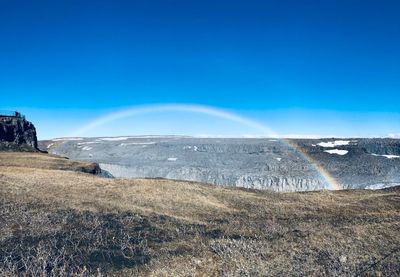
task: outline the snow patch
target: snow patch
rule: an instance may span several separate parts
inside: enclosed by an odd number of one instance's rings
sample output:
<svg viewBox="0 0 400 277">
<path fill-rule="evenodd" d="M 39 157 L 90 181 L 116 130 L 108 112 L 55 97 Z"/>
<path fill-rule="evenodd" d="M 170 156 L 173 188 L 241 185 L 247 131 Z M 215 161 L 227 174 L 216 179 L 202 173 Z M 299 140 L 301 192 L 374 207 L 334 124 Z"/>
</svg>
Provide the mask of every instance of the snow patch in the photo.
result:
<svg viewBox="0 0 400 277">
<path fill-rule="evenodd" d="M 86 146 L 85 145 L 82 149 L 82 150 L 87 151 L 92 150 L 92 147 Z"/>
<path fill-rule="evenodd" d="M 348 153 L 348 150 L 341 150 L 337 149 L 334 149 L 330 150 L 324 150 L 324 152 L 326 152 L 330 154 L 345 155 Z"/>
<path fill-rule="evenodd" d="M 84 139 L 82 138 L 70 137 L 72 138 L 58 138 L 51 140 L 54 141 L 79 141 Z"/>
<path fill-rule="evenodd" d="M 338 146 L 350 145 L 348 144 L 352 141 L 339 140 L 335 140 L 337 141 L 325 142 L 321 142 L 316 145 L 318 145 L 322 147 L 328 148 L 332 148 Z"/>
<path fill-rule="evenodd" d="M 53 147 L 54 143 L 50 143 L 47 147 L 48 150 L 52 145 Z"/>
<path fill-rule="evenodd" d="M 396 155 L 384 155 L 374 154 L 374 153 L 370 155 L 375 156 L 385 157 L 389 159 L 391 159 L 400 158 L 400 156 Z"/>
<path fill-rule="evenodd" d="M 370 185 L 366 187 L 365 188 L 365 189 L 374 190 L 382 189 L 391 187 L 400 185 L 400 183 L 377 183 L 379 184 Z"/>
<path fill-rule="evenodd" d="M 381 155 L 389 159 L 400 158 L 400 156 L 396 155 Z"/>
<path fill-rule="evenodd" d="M 133 142 L 131 143 L 121 143 L 120 146 L 133 145 L 152 145 L 157 143 L 155 142 Z"/>
<path fill-rule="evenodd" d="M 187 145 L 188 146 L 184 146 L 183 149 L 186 150 L 192 150 L 196 152 L 198 151 L 198 147 L 197 146 L 193 146 Z"/>
<path fill-rule="evenodd" d="M 119 141 L 126 140 L 130 138 L 133 138 L 131 137 L 107 137 L 103 138 L 100 138 L 96 140 L 105 141 Z"/>
<path fill-rule="evenodd" d="M 174 157 L 170 157 L 169 159 L 168 157 L 168 161 L 175 161 L 178 159 Z"/>
<path fill-rule="evenodd" d="M 278 161 L 281 161 L 283 159 L 281 158 L 274 158 Z"/>
<path fill-rule="evenodd" d="M 98 144 L 102 142 L 96 141 L 90 141 L 88 142 L 83 142 L 77 143 L 77 145 L 81 145 L 94 144 Z"/>
</svg>

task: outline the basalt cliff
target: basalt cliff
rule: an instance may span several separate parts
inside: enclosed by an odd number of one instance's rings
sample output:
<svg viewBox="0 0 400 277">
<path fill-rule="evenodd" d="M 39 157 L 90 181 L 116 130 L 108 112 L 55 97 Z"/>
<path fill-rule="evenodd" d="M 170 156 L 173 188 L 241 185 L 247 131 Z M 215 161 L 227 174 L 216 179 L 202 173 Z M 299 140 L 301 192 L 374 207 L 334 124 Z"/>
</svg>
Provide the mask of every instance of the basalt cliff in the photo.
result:
<svg viewBox="0 0 400 277">
<path fill-rule="evenodd" d="M 0 113 L 0 151 L 38 151 L 38 144 L 37 140 L 36 129 L 34 125 L 17 112 L 5 115 Z"/>
</svg>

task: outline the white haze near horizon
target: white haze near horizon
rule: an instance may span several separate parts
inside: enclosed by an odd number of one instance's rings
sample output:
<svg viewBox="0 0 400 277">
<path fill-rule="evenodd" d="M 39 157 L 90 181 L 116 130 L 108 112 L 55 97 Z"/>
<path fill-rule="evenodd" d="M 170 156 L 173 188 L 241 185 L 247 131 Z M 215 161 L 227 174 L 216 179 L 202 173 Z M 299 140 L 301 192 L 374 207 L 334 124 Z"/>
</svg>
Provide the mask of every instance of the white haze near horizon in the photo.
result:
<svg viewBox="0 0 400 277">
<path fill-rule="evenodd" d="M 276 110 L 274 111 L 254 111 L 250 112 L 238 111 L 237 114 L 264 124 L 278 133 L 279 137 L 292 138 L 320 138 L 339 137 L 343 138 L 372 137 L 381 137 L 400 138 L 400 114 L 392 113 L 372 113 L 368 114 L 322 111 L 288 110 Z M 111 123 L 107 126 L 100 126 L 82 136 L 89 137 L 103 137 L 141 135 L 184 135 L 198 137 L 226 137 L 261 138 L 266 136 L 253 128 L 223 119 L 207 115 L 187 112 L 169 112 L 162 112 L 137 115 Z M 24 109 L 20 109 L 35 125 L 38 132 L 38 138 L 42 140 L 68 136 L 75 130 L 106 114 L 113 112 L 120 109 L 96 110 L 58 110 L 36 109 Z"/>
</svg>

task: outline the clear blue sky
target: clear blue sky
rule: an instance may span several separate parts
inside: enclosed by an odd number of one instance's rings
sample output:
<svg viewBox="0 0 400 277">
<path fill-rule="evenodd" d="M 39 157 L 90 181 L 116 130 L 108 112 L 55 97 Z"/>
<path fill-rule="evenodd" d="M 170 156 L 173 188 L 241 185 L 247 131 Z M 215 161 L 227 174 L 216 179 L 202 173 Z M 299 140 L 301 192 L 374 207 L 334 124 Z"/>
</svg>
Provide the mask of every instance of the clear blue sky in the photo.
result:
<svg viewBox="0 0 400 277">
<path fill-rule="evenodd" d="M 40 138 L 65 135 L 102 114 L 132 106 L 159 103 L 187 103 L 218 107 L 251 118 L 269 126 L 281 134 L 360 136 L 381 136 L 400 133 L 400 1 L 395 0 L 277 1 L 192 0 L 172 1 L 166 0 L 120 1 L 116 0 L 54 1 L 22 1 L 0 0 L 0 109 L 19 109 L 37 124 Z M 108 130 L 110 135 L 144 132 L 177 132 L 191 134 L 199 133 L 220 135 L 233 134 L 230 130 L 224 131 L 223 125 L 207 130 L 207 122 L 210 118 L 185 114 L 185 120 L 194 119 L 181 130 L 167 129 L 164 119 L 171 125 L 179 125 L 182 116 L 167 113 L 154 121 L 151 115 L 131 119 L 131 128 Z M 204 126 L 204 130 L 190 128 L 196 124 Z M 100 131 L 89 135 L 104 135 Z"/>
</svg>

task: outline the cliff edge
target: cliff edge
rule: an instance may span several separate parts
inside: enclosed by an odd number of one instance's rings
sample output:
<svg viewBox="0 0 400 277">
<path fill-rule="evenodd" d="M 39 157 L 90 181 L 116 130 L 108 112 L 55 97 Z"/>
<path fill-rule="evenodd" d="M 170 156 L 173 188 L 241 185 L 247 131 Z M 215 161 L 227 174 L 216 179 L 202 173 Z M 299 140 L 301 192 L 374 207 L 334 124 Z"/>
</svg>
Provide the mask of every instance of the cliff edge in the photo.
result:
<svg viewBox="0 0 400 277">
<path fill-rule="evenodd" d="M 36 131 L 35 126 L 30 122 L 26 120 L 24 116 L 17 112 L 8 113 L 6 114 L 0 112 L 0 151 L 38 151 L 38 147 Z"/>
</svg>

